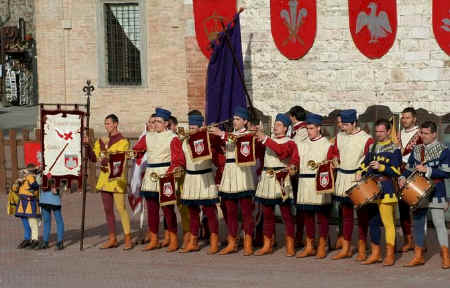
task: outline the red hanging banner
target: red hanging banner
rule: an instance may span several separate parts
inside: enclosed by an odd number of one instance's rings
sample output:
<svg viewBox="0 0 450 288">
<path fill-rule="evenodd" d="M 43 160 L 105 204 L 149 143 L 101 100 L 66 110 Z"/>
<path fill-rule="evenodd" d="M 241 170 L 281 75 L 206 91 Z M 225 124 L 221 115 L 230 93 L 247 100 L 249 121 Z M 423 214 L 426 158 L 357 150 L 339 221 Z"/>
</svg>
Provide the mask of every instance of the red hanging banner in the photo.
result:
<svg viewBox="0 0 450 288">
<path fill-rule="evenodd" d="M 194 0 L 193 2 L 195 25 L 196 38 L 199 46 L 204 55 L 209 59 L 213 51 L 209 47 L 211 41 L 217 38 L 218 33 L 223 30 L 221 22 L 223 21 L 225 25 L 232 21 L 234 16 L 236 13 L 236 0 Z"/>
<path fill-rule="evenodd" d="M 362 54 L 372 59 L 380 58 L 388 52 L 392 46 L 395 40 L 397 28 L 397 15 L 396 0 L 349 0 L 349 20 L 351 35 L 356 46 Z"/>
<path fill-rule="evenodd" d="M 289 59 L 299 59 L 305 55 L 313 45 L 315 39 L 317 26 L 316 0 L 271 0 L 270 4 L 271 16 L 271 26 L 272 36 L 277 47 L 282 54 Z"/>
<path fill-rule="evenodd" d="M 450 0 L 433 0 L 433 29 L 436 40 L 443 51 L 450 55 Z"/>
</svg>

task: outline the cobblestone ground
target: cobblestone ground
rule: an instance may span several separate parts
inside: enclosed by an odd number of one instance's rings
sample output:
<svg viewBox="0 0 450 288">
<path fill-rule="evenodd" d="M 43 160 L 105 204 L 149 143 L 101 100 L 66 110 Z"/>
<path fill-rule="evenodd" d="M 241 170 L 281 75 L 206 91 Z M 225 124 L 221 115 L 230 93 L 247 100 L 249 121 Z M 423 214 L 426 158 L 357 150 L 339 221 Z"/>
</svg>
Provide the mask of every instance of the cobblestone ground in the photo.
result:
<svg viewBox="0 0 450 288">
<path fill-rule="evenodd" d="M 107 233 L 100 199 L 98 194 L 88 194 L 86 221 L 85 250 L 80 252 L 79 237 L 81 206 L 81 193 L 66 194 L 63 203 L 63 212 L 66 232 L 65 237 L 66 250 L 56 252 L 54 248 L 56 235 L 52 232 L 50 249 L 42 251 L 18 250 L 15 247 L 23 238 L 21 223 L 14 217 L 7 217 L 3 209 L 0 219 L 2 230 L 0 237 L 0 287 L 78 287 L 240 287 L 376 287 L 450 287 L 450 270 L 441 270 L 440 265 L 440 258 L 434 230 L 429 229 L 428 250 L 426 256 L 427 264 L 421 267 L 409 269 L 401 267 L 412 257 L 412 252 L 403 255 L 397 254 L 397 262 L 394 267 L 386 268 L 379 264 L 368 266 L 362 266 L 353 259 L 333 261 L 329 255 L 326 260 L 286 258 L 284 254 L 284 247 L 277 249 L 272 255 L 260 257 L 244 257 L 241 252 L 229 256 L 207 255 L 205 246 L 200 252 L 188 254 L 174 253 L 166 253 L 165 249 L 149 252 L 141 252 L 141 245 L 131 251 L 125 252 L 120 248 L 100 251 L 99 246 L 107 239 Z M 282 225 L 278 224 L 278 242 L 283 243 Z M 6 203 L 6 195 L 0 195 L 0 203 Z M 135 219 L 132 226 L 136 230 L 138 225 Z M 221 232 L 225 231 L 222 226 Z"/>
</svg>

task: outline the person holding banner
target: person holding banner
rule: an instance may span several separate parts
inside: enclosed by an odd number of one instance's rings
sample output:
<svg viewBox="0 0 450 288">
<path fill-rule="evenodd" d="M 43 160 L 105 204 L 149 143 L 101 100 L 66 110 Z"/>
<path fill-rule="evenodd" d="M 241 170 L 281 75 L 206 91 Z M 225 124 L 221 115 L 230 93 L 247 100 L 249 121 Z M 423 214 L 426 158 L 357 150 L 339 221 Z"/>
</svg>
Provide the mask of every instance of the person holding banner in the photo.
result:
<svg viewBox="0 0 450 288">
<path fill-rule="evenodd" d="M 181 192 L 181 204 L 188 207 L 190 215 L 190 237 L 186 247 L 183 248 L 181 252 L 190 252 L 199 250 L 198 239 L 200 224 L 200 206 L 202 206 L 203 212 L 206 216 L 210 234 L 210 247 L 207 254 L 217 254 L 219 247 L 219 240 L 218 233 L 219 227 L 216 204 L 219 200 L 216 184 L 220 183 L 220 165 L 223 165 L 223 154 L 221 151 L 220 141 L 217 136 L 209 135 L 205 128 L 201 128 L 204 122 L 204 118 L 199 111 L 195 110 L 188 113 L 189 129 L 189 135 L 185 137 L 182 145 L 184 156 L 183 166 L 186 172 L 183 189 Z M 214 178 L 212 167 L 213 160 L 219 171 Z"/>
<path fill-rule="evenodd" d="M 222 141 L 225 145 L 225 153 L 226 159 L 219 189 L 219 195 L 224 202 L 226 222 L 228 230 L 228 245 L 218 253 L 221 255 L 226 255 L 238 251 L 238 244 L 236 240 L 238 229 L 238 204 L 242 212 L 244 233 L 244 256 L 248 256 L 253 254 L 253 249 L 252 240 L 254 229 L 253 206 L 252 196 L 255 190 L 255 186 L 252 166 L 256 165 L 256 156 L 260 149 L 255 147 L 255 139 L 254 134 L 248 131 L 246 127 L 249 117 L 249 112 L 245 107 L 237 106 L 233 112 L 233 123 L 234 133 L 225 132 L 216 127 L 210 127 L 210 133 L 214 135 L 220 136 Z"/>
<path fill-rule="evenodd" d="M 373 138 L 360 128 L 357 124 L 357 112 L 353 109 L 340 111 L 343 133 L 338 133 L 330 155 L 331 158 L 339 162 L 339 167 L 337 170 L 337 175 L 334 194 L 336 200 L 342 203 L 343 233 L 344 238 L 341 250 L 332 258 L 335 260 L 352 257 L 351 244 L 353 230 L 354 212 L 353 203 L 347 195 L 347 193 L 354 185 L 355 177 L 361 163 L 369 150 L 369 146 L 374 142 Z M 368 228 L 368 216 L 367 211 L 364 207 L 357 210 L 358 216 L 359 239 L 357 260 L 362 261 L 366 259 L 366 240 Z"/>
<path fill-rule="evenodd" d="M 274 126 L 274 134 L 275 138 L 270 138 L 261 131 L 256 132 L 257 139 L 265 146 L 264 164 L 263 173 L 256 189 L 255 200 L 263 205 L 263 216 L 264 222 L 263 226 L 264 240 L 263 247 L 254 253 L 258 256 L 272 253 L 272 239 L 275 229 L 275 216 L 274 211 L 275 205 L 279 205 L 285 226 L 286 242 L 286 256 L 291 257 L 295 255 L 294 239 L 295 233 L 294 221 L 291 212 L 291 207 L 293 196 L 293 192 L 289 174 L 295 174 L 297 170 L 299 159 L 297 147 L 294 141 L 285 135 L 291 123 L 289 117 L 284 114 L 277 114 Z"/>
<path fill-rule="evenodd" d="M 93 149 L 89 144 L 89 139 L 85 136 L 83 140 L 87 148 L 89 158 L 94 162 L 100 162 L 100 173 L 96 187 L 97 191 L 101 192 L 105 215 L 109 233 L 109 240 L 100 249 L 114 248 L 118 246 L 115 224 L 114 204 L 120 215 L 124 235 L 125 245 L 123 250 L 129 250 L 133 248 L 133 243 L 131 238 L 130 223 L 130 218 L 126 208 L 127 171 L 126 162 L 126 152 L 129 148 L 129 141 L 118 131 L 119 119 L 115 114 L 111 114 L 105 117 L 104 125 L 108 136 L 96 140 Z"/>
<path fill-rule="evenodd" d="M 158 236 L 159 228 L 159 210 L 161 205 L 167 225 L 169 233 L 169 239 L 168 252 L 173 252 L 178 249 L 177 222 L 174 205 L 176 204 L 176 194 L 175 175 L 183 163 L 182 143 L 175 133 L 168 129 L 168 122 L 171 112 L 165 109 L 159 108 L 155 108 L 155 132 L 149 132 L 137 142 L 133 148 L 136 152 L 141 152 L 146 151 L 147 157 L 145 167 L 146 168 L 141 189 L 141 195 L 145 198 L 148 214 L 149 224 L 149 244 L 143 248 L 143 251 L 147 251 L 160 248 L 160 244 Z"/>
<path fill-rule="evenodd" d="M 401 154 L 399 145 L 395 144 L 390 136 L 392 127 L 390 122 L 386 119 L 380 119 L 375 123 L 376 135 L 375 135 L 377 142 L 370 146 L 369 151 L 361 165 L 361 170 L 357 172 L 356 180 L 360 181 L 363 176 L 369 176 L 377 182 L 381 187 L 381 191 L 375 204 L 368 204 L 369 220 L 371 240 L 371 254 L 367 260 L 361 264 L 373 264 L 381 261 L 381 257 L 380 240 L 381 236 L 380 223 L 380 216 L 385 229 L 386 253 L 383 266 L 392 266 L 395 262 L 395 224 L 394 211 L 398 202 L 395 192 L 394 181 L 396 181 L 396 177 L 400 176 Z"/>
<path fill-rule="evenodd" d="M 421 124 L 420 131 L 421 137 L 423 144 L 416 145 L 411 153 L 405 170 L 399 180 L 400 187 L 404 187 L 406 183 L 406 177 L 408 177 L 413 173 L 422 173 L 426 179 L 432 182 L 434 186 L 428 198 L 429 201 L 424 201 L 422 205 L 413 210 L 413 216 L 415 248 L 415 256 L 405 267 L 411 267 L 424 264 L 425 262 L 423 255 L 424 249 L 426 220 L 428 211 L 430 211 L 433 224 L 436 230 L 438 240 L 441 247 L 442 269 L 450 269 L 450 261 L 448 247 L 448 233 L 445 221 L 445 212 L 449 209 L 450 198 L 445 186 L 445 180 L 450 178 L 450 150 L 443 144 L 437 140 L 437 127 L 435 123 L 431 121 L 427 121 Z"/>
<path fill-rule="evenodd" d="M 334 191 L 334 178 L 331 163 L 327 161 L 331 148 L 331 144 L 327 138 L 321 135 L 320 127 L 322 120 L 322 116 L 310 112 L 306 117 L 308 139 L 297 144 L 299 152 L 300 161 L 298 186 L 299 190 L 296 201 L 297 207 L 297 211 L 304 215 L 307 236 L 305 249 L 297 254 L 297 258 L 301 258 L 315 255 L 319 259 L 325 258 L 327 254 L 326 250 L 328 233 L 328 215 L 331 207 L 331 196 Z M 315 218 L 316 214 L 319 223 L 320 237 L 317 252 L 314 247 L 315 231 Z M 321 166 L 326 165 L 329 168 L 322 171 Z M 315 177 L 318 173 L 319 177 Z"/>
</svg>

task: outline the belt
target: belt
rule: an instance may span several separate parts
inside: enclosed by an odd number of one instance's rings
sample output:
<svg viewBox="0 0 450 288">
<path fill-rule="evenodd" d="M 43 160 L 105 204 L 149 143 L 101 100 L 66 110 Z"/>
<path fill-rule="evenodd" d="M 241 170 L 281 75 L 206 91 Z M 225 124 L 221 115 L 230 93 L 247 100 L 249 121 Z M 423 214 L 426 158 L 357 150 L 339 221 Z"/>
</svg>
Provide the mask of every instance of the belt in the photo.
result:
<svg viewBox="0 0 450 288">
<path fill-rule="evenodd" d="M 145 164 L 145 168 L 152 168 L 169 167 L 171 163 L 172 162 L 165 162 L 161 163 L 147 163 Z"/>
<path fill-rule="evenodd" d="M 236 161 L 236 159 L 226 159 L 226 163 L 235 163 Z"/>
<path fill-rule="evenodd" d="M 431 179 L 431 181 L 435 184 L 445 181 L 441 178 L 437 178 L 439 179 Z"/>
<path fill-rule="evenodd" d="M 298 174 L 298 177 L 301 178 L 315 178 L 316 176 L 316 174 Z"/>
<path fill-rule="evenodd" d="M 207 169 L 199 170 L 192 171 L 194 170 L 185 170 L 186 174 L 192 175 L 196 175 L 209 173 L 212 172 L 212 169 L 210 168 Z"/>
<path fill-rule="evenodd" d="M 337 168 L 337 171 L 342 173 L 345 174 L 354 174 L 360 169 L 345 170 L 347 169 Z"/>
<path fill-rule="evenodd" d="M 274 171 L 284 169 L 287 167 L 264 167 L 263 170 L 266 171 L 270 170 Z"/>
</svg>

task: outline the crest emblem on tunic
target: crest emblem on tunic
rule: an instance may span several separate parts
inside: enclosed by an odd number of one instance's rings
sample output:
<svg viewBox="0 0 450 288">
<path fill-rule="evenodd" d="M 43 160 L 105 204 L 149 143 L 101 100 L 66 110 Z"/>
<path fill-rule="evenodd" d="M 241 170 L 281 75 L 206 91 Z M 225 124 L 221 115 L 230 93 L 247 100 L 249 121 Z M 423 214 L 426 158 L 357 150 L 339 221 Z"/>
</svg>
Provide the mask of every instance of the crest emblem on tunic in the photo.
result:
<svg viewBox="0 0 450 288">
<path fill-rule="evenodd" d="M 112 164 L 113 168 L 113 173 L 111 174 L 115 175 L 118 175 L 120 173 L 121 165 L 122 167 L 122 162 L 120 161 L 116 161 L 112 163 L 113 165 Z"/>
<path fill-rule="evenodd" d="M 320 174 L 320 185 L 324 188 L 326 188 L 329 184 L 330 181 L 329 174 L 328 172 L 323 172 L 321 173 Z"/>
<path fill-rule="evenodd" d="M 78 159 L 78 155 L 74 154 L 66 154 L 64 160 L 65 167 L 70 170 L 72 170 L 78 167 L 79 160 Z"/>
<path fill-rule="evenodd" d="M 169 182 L 165 183 L 164 182 L 163 189 L 163 193 L 166 197 L 170 197 L 173 193 L 173 191 L 172 184 Z"/>
<path fill-rule="evenodd" d="M 194 141 L 194 149 L 195 153 L 199 155 L 203 153 L 205 148 L 203 139 L 199 139 Z"/>
<path fill-rule="evenodd" d="M 240 152 L 244 157 L 248 157 L 250 154 L 250 142 L 248 141 L 246 141 L 241 143 Z"/>
</svg>

